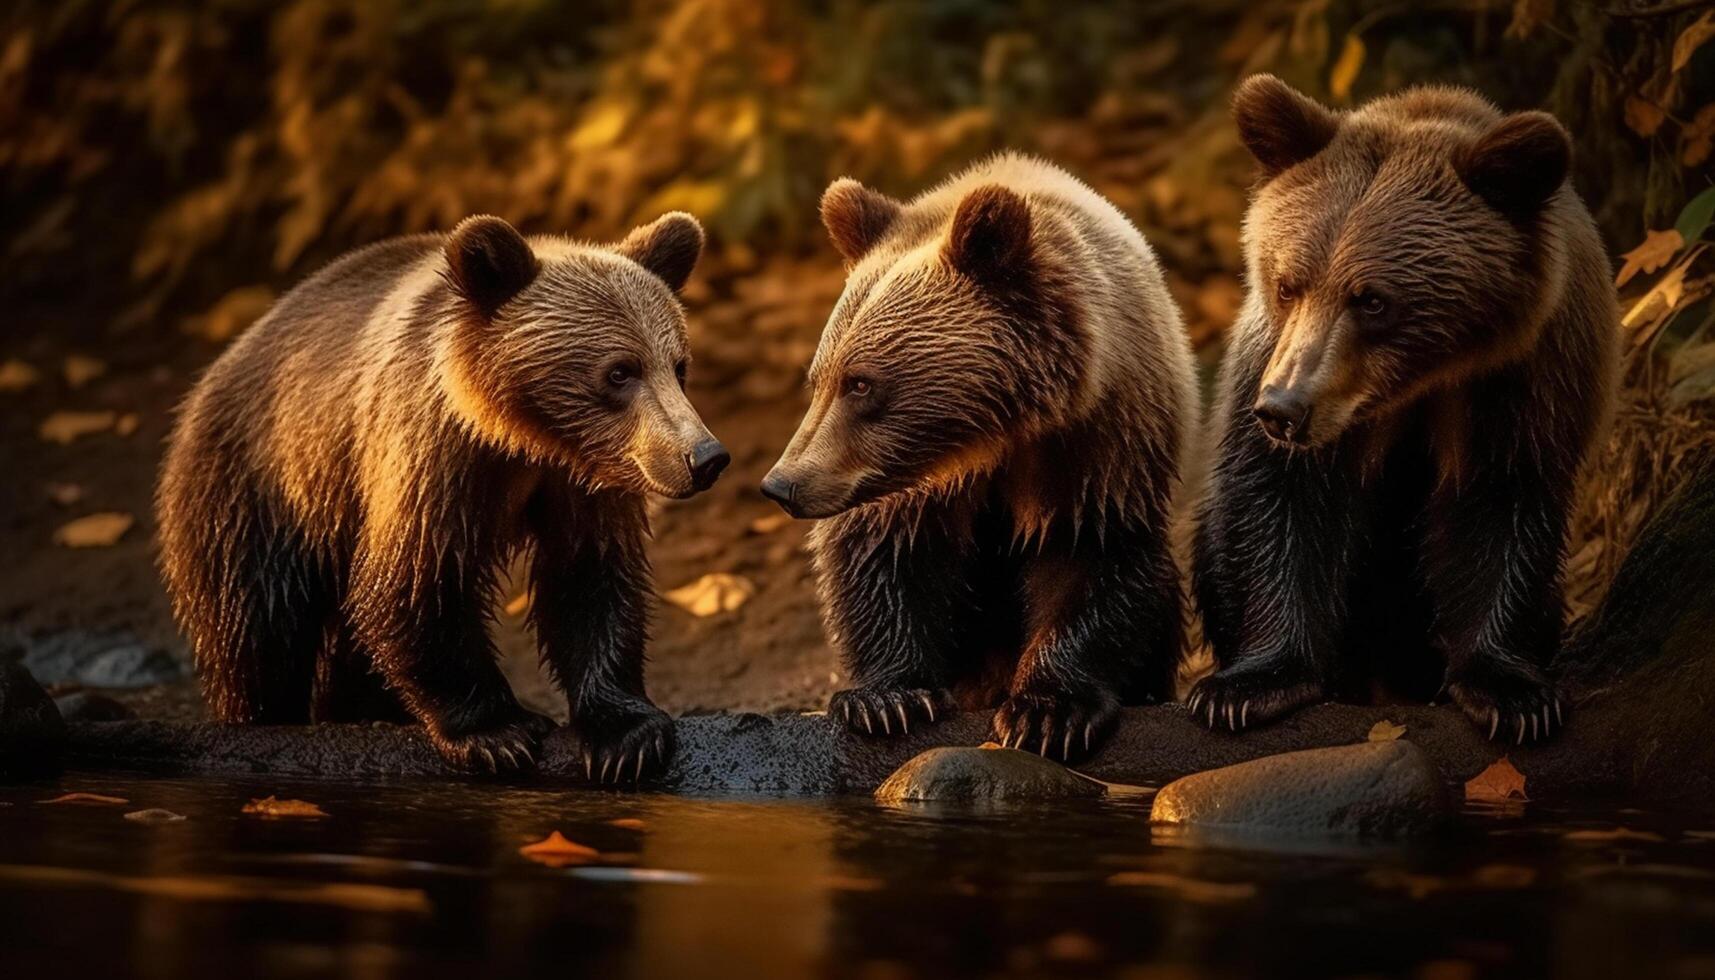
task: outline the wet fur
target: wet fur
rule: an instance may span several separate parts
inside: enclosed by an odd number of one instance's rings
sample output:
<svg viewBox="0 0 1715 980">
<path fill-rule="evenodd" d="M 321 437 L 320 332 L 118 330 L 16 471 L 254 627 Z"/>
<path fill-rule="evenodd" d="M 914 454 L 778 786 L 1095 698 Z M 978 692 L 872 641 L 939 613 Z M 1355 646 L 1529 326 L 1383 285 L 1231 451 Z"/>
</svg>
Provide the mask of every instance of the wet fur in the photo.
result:
<svg viewBox="0 0 1715 980">
<path fill-rule="evenodd" d="M 1413 89 L 1338 116 L 1324 109 L 1281 108 L 1303 97 L 1261 77 L 1243 85 L 1234 105 L 1244 134 L 1261 133 L 1264 171 L 1244 227 L 1250 290 L 1222 365 L 1212 419 L 1212 486 L 1199 515 L 1195 549 L 1195 589 L 1219 672 L 1195 685 L 1188 703 L 1201 720 L 1219 729 L 1241 729 L 1326 697 L 1430 699 L 1443 690 L 1487 733 L 1517 741 L 1545 737 L 1562 723 L 1563 705 L 1546 670 L 1561 643 L 1561 564 L 1577 472 L 1611 412 L 1617 356 L 1617 309 L 1606 256 L 1583 203 L 1554 171 L 1507 166 L 1513 154 L 1554 161 L 1558 128 L 1534 113 L 1507 117 L 1472 92 L 1438 88 Z M 1266 436 L 1252 413 L 1265 372 L 1282 370 L 1280 351 L 1302 303 L 1337 302 L 1316 290 L 1355 290 L 1373 282 L 1393 291 L 1395 318 L 1370 335 L 1347 331 L 1319 348 L 1338 433 L 1306 446 L 1282 446 Z M 1283 277 L 1307 286 L 1288 303 L 1275 294 Z M 1318 147 L 1296 162 L 1280 146 Z M 1286 123 L 1242 122 L 1273 111 Z M 1477 173 L 1470 161 L 1481 152 L 1489 162 Z M 1326 136 L 1318 111 L 1337 124 Z"/>
<path fill-rule="evenodd" d="M 687 217 L 653 227 L 676 239 L 643 238 L 606 249 L 553 238 L 523 239 L 497 219 L 472 219 L 452 234 L 400 238 L 355 251 L 296 286 L 212 365 L 183 404 L 157 489 L 162 569 L 178 620 L 192 643 L 208 708 L 220 722 L 253 723 L 416 719 L 449 761 L 471 769 L 526 767 L 550 721 L 521 709 L 496 665 L 487 629 L 498 573 L 513 555 L 528 549 L 534 625 L 542 658 L 565 694 L 594 771 L 632 778 L 664 764 L 672 748 L 672 723 L 644 695 L 643 670 L 651 587 L 644 494 L 661 482 L 645 473 L 649 441 L 664 439 L 642 396 L 625 413 L 604 409 L 590 386 L 575 383 L 583 367 L 621 350 L 670 365 L 685 358 L 684 313 L 650 262 L 681 283 L 702 237 Z"/>
<path fill-rule="evenodd" d="M 1184 461 L 1197 432 L 1196 389 L 1188 340 L 1150 248 L 1117 209 L 1066 173 L 1038 160 L 1006 154 L 983 163 L 904 204 L 843 181 L 831 187 L 823 209 L 833 239 L 851 263 L 847 286 L 825 329 L 811 371 L 812 409 L 782 464 L 813 472 L 855 472 L 858 504 L 817 524 L 811 538 L 827 630 L 854 687 L 834 695 L 831 711 L 857 732 L 888 735 L 935 719 L 950 706 L 993 709 L 996 739 L 1056 758 L 1078 760 L 1101 745 L 1122 705 L 1170 697 L 1182 633 L 1181 578 L 1168 527 L 1185 487 Z M 841 379 L 854 371 L 879 377 L 873 410 L 841 407 Z"/>
</svg>

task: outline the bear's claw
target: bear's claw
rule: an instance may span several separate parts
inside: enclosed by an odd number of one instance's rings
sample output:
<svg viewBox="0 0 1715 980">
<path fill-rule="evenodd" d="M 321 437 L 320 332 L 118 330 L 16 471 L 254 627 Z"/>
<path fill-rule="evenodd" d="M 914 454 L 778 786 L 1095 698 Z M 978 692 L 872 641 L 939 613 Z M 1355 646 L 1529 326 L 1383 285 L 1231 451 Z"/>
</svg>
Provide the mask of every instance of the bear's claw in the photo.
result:
<svg viewBox="0 0 1715 980">
<path fill-rule="evenodd" d="M 1119 699 L 1110 695 L 1050 694 L 1027 692 L 1013 695 L 996 711 L 991 728 L 994 740 L 1004 746 L 1033 752 L 1047 758 L 1069 764 L 1086 758 L 1104 742 L 1118 718 Z"/>
<path fill-rule="evenodd" d="M 893 688 L 865 687 L 836 692 L 830 700 L 829 712 L 840 719 L 848 730 L 858 734 L 890 736 L 896 734 L 909 734 L 912 720 L 934 723 L 938 717 L 937 705 L 946 703 L 948 699 L 945 691 L 914 688 Z"/>
<path fill-rule="evenodd" d="M 520 710 L 513 719 L 493 726 L 458 735 L 430 731 L 430 738 L 437 751 L 448 764 L 465 771 L 492 774 L 525 772 L 536 768 L 535 753 L 542 737 L 555 726 L 551 720 L 540 715 Z"/>
<path fill-rule="evenodd" d="M 1531 669 L 1509 670 L 1487 666 L 1480 669 L 1467 669 L 1459 679 L 1448 681 L 1447 691 L 1453 700 L 1490 740 L 1510 740 L 1516 745 L 1544 740 L 1564 726 L 1565 708 L 1562 699 L 1547 679 Z"/>
<path fill-rule="evenodd" d="M 647 710 L 584 726 L 582 755 L 586 779 L 596 783 L 617 785 L 626 780 L 636 783 L 665 771 L 673 753 L 675 738 L 672 718 L 650 704 Z"/>
<path fill-rule="evenodd" d="M 1195 685 L 1186 701 L 1186 706 L 1192 716 L 1212 730 L 1225 729 L 1233 733 L 1248 728 L 1253 713 L 1259 724 L 1276 719 L 1295 709 L 1322 699 L 1325 694 L 1321 685 L 1304 681 L 1292 682 L 1253 673 L 1220 672 L 1204 678 Z"/>
</svg>

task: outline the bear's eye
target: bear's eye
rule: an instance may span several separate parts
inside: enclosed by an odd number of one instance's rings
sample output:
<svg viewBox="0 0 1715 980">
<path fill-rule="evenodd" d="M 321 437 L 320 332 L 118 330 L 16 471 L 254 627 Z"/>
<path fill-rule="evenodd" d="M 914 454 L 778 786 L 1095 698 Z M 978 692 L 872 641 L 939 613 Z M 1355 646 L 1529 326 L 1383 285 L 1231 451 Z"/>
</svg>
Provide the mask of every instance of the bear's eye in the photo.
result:
<svg viewBox="0 0 1715 980">
<path fill-rule="evenodd" d="M 869 395 L 872 389 L 871 381 L 861 378 L 853 378 L 846 381 L 846 394 L 860 398 Z"/>
<path fill-rule="evenodd" d="M 1375 293 L 1364 290 L 1352 298 L 1352 308 L 1364 316 L 1371 318 L 1379 317 L 1386 313 L 1388 308 L 1387 300 Z"/>
<path fill-rule="evenodd" d="M 1296 287 L 1291 283 L 1285 280 L 1282 280 L 1277 283 L 1276 292 L 1277 299 L 1283 303 L 1291 303 L 1297 296 L 1298 292 Z"/>
<path fill-rule="evenodd" d="M 625 364 L 612 366 L 607 375 L 607 379 L 610 384 L 617 387 L 626 385 L 635 378 L 636 373 L 632 366 Z"/>
<path fill-rule="evenodd" d="M 681 389 L 685 386 L 688 375 L 688 362 L 681 360 L 674 365 L 675 376 Z"/>
</svg>

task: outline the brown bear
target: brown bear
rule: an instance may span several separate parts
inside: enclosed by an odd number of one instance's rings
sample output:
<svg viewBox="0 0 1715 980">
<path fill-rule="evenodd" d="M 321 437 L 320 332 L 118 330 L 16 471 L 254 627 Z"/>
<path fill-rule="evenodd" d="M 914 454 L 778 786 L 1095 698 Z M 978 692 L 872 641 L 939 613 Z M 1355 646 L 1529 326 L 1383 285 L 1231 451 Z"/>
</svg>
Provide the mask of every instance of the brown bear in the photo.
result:
<svg viewBox="0 0 1715 980">
<path fill-rule="evenodd" d="M 1239 133 L 1263 170 L 1243 227 L 1249 289 L 1218 378 L 1212 477 L 1195 532 L 1195 588 L 1218 671 L 1194 686 L 1187 704 L 1210 727 L 1240 730 L 1326 697 L 1434 699 L 1442 690 L 1489 735 L 1520 741 L 1545 737 L 1563 723 L 1563 705 L 1547 672 L 1563 629 L 1561 567 L 1576 476 L 1610 412 L 1616 381 L 1618 312 L 1608 261 L 1591 217 L 1567 181 L 1571 143 L 1558 121 L 1541 112 L 1504 113 L 1471 91 L 1419 87 L 1337 114 L 1267 75 L 1248 78 L 1233 100 Z"/>
<path fill-rule="evenodd" d="M 1150 247 L 1118 209 L 1064 171 L 1039 160 L 1008 153 L 979 164 L 906 203 L 845 179 L 831 185 L 822 199 L 822 220 L 848 267 L 848 279 L 809 369 L 811 408 L 762 489 L 795 517 L 822 518 L 811 538 L 827 629 L 854 687 L 834 695 L 830 712 L 859 734 L 899 734 L 952 706 L 992 709 L 995 739 L 1058 759 L 1081 759 L 1106 738 L 1121 705 L 1170 697 L 1182 633 L 1182 587 L 1168 526 L 1183 484 L 1182 464 L 1197 431 L 1197 391 L 1189 342 Z"/>
<path fill-rule="evenodd" d="M 470 217 L 450 233 L 389 240 L 345 255 L 292 289 L 218 359 L 190 392 L 170 442 L 158 490 L 162 567 L 176 615 L 192 643 L 207 705 L 220 721 L 262 723 L 414 717 L 450 764 L 491 770 L 526 767 L 550 721 L 522 709 L 499 672 L 486 628 L 497 577 L 510 555 L 528 549 L 534 626 L 542 660 L 568 698 L 572 725 L 583 741 L 587 774 L 601 780 L 636 779 L 664 766 L 673 748 L 673 723 L 645 695 L 643 673 L 651 578 L 645 551 L 647 492 L 683 498 L 709 486 L 729 460 L 682 392 L 689 360 L 684 313 L 675 295 L 701 255 L 703 231 L 690 216 L 673 212 L 608 248 L 552 237 L 525 238 L 498 217 Z"/>
</svg>

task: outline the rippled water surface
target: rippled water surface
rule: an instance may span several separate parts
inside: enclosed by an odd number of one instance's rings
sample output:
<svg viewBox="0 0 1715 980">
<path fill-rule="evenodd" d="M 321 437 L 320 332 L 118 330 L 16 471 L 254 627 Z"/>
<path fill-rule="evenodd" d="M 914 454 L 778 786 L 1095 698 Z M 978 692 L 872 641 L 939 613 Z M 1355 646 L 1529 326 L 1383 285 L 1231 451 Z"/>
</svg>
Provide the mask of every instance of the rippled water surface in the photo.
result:
<svg viewBox="0 0 1715 980">
<path fill-rule="evenodd" d="M 527 973 L 613 977 L 1095 975 L 1126 967 L 1137 977 L 1299 975 L 1715 977 L 1715 818 L 1608 809 L 1468 810 L 1448 840 L 1404 849 L 1247 848 L 1189 841 L 1149 826 L 1147 793 L 1074 804 L 985 811 L 883 808 L 868 801 L 717 800 L 455 783 L 337 786 L 270 781 L 69 776 L 53 782 L 0 786 L 0 976 L 503 976 Z M 325 818 L 271 819 L 241 812 L 253 798 L 271 796 L 314 802 Z M 519 849 L 556 831 L 580 847 L 532 857 Z M 45 802 L 69 793 L 92 793 L 126 802 Z M 146 821 L 125 816 L 149 809 L 171 811 Z"/>
</svg>

